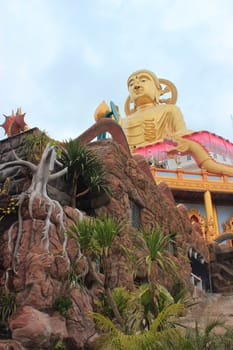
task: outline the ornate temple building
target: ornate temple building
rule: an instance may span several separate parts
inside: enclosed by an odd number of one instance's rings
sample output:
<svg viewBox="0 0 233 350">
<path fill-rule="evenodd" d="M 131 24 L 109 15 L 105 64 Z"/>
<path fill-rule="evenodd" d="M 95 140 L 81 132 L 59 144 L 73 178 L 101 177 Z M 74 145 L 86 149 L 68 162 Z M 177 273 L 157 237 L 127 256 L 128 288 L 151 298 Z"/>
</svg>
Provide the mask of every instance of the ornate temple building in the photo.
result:
<svg viewBox="0 0 233 350">
<path fill-rule="evenodd" d="M 232 210 L 233 198 L 233 177 L 229 172 L 225 173 L 221 173 L 221 167 L 226 166 L 230 168 L 233 164 L 233 143 L 207 131 L 195 132 L 189 135 L 189 139 L 195 140 L 209 157 L 211 162 L 216 164 L 216 172 L 210 172 L 195 159 L 199 155 L 194 155 L 191 151 L 177 152 L 171 158 L 168 151 L 171 147 L 171 141 L 158 142 L 154 144 L 136 148 L 133 153 L 141 154 L 146 157 L 151 165 L 151 170 L 157 183 L 163 181 L 168 184 L 172 191 L 177 203 L 184 203 L 188 207 L 191 220 L 198 222 L 201 226 L 204 238 L 210 243 L 224 233 L 233 233 L 233 226 L 228 224 L 233 221 L 233 214 Z M 227 243 L 232 246 L 231 238 Z M 217 166 L 220 166 L 218 171 Z"/>
</svg>

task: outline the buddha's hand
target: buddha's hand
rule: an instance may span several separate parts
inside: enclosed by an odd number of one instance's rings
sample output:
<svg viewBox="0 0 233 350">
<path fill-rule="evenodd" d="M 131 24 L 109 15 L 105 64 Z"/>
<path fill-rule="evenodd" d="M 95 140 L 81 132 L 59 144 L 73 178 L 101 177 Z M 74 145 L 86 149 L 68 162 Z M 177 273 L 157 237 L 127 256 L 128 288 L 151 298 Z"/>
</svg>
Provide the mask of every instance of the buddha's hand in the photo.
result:
<svg viewBox="0 0 233 350">
<path fill-rule="evenodd" d="M 106 114 L 110 112 L 110 109 L 108 105 L 105 101 L 102 101 L 96 109 L 94 114 L 94 118 L 96 122 L 97 121 L 103 118 Z"/>
<path fill-rule="evenodd" d="M 175 146 L 168 149 L 167 152 L 168 155 L 171 156 L 178 153 L 184 153 L 189 151 L 190 149 L 190 140 L 186 139 L 181 136 L 177 136 L 173 138 L 172 141 L 175 142 Z"/>
</svg>

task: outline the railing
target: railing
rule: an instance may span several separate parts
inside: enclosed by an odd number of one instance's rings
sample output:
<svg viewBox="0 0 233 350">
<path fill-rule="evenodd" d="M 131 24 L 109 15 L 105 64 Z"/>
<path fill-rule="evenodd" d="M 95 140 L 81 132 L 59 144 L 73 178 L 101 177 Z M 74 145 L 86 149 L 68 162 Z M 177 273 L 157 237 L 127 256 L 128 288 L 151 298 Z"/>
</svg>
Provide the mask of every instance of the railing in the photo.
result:
<svg viewBox="0 0 233 350">
<path fill-rule="evenodd" d="M 202 279 L 194 274 L 192 272 L 190 276 L 190 278 L 193 285 L 197 287 L 197 288 L 201 290 L 203 289 L 202 284 Z"/>
<path fill-rule="evenodd" d="M 198 172 L 196 171 L 188 171 L 181 168 L 177 168 L 176 170 L 157 168 L 155 166 L 151 166 L 151 171 L 157 184 L 162 181 L 167 183 L 170 188 L 179 189 L 201 190 L 205 191 L 208 190 L 218 192 L 233 192 L 233 177 L 222 175 L 218 175 L 209 173 L 204 169 Z"/>
</svg>

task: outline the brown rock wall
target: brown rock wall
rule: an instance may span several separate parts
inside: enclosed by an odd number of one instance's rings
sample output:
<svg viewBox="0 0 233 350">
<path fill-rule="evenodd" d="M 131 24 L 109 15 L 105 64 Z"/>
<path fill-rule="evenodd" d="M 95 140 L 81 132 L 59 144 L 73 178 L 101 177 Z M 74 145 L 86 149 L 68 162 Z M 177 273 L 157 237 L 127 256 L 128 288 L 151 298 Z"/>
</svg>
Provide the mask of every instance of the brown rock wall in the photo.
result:
<svg viewBox="0 0 233 350">
<path fill-rule="evenodd" d="M 6 224 L 1 227 L 0 246 L 1 251 L 0 264 L 0 282 L 2 287 L 16 293 L 17 313 L 9 320 L 13 338 L 29 349 L 37 347 L 49 347 L 57 339 L 61 339 L 81 348 L 97 335 L 93 321 L 88 314 L 95 306 L 93 301 L 103 293 L 103 289 L 94 283 L 89 282 L 88 286 L 72 288 L 67 282 L 67 276 L 71 264 L 78 263 L 78 272 L 82 278 L 82 283 L 86 282 L 88 268 L 85 259 L 81 259 L 80 250 L 76 242 L 72 239 L 66 237 L 65 229 L 78 220 L 88 219 L 79 211 L 73 209 L 66 205 L 61 207 L 60 197 L 58 202 L 49 198 L 37 198 L 31 199 L 26 196 L 20 209 L 20 216 L 12 215 Z M 124 286 L 131 290 L 135 289 L 135 280 L 146 280 L 146 263 L 137 264 L 138 258 L 145 256 L 146 252 L 137 229 L 130 224 L 132 202 L 138 208 L 139 222 L 142 227 L 149 229 L 156 229 L 159 224 L 163 234 L 174 234 L 178 248 L 176 255 L 172 257 L 179 267 L 184 280 L 188 280 L 190 272 L 190 266 L 187 256 L 188 247 L 193 238 L 192 228 L 185 207 L 176 207 L 170 190 L 163 185 L 157 186 L 153 180 L 140 169 L 136 160 L 131 157 L 121 146 L 109 140 L 103 140 L 89 144 L 103 161 L 107 172 L 106 177 L 110 184 L 111 194 L 108 201 L 102 201 L 101 207 L 101 198 L 89 198 L 88 203 L 92 203 L 91 211 L 98 216 L 104 211 L 110 214 L 118 220 L 123 220 L 126 224 L 126 229 L 120 238 L 116 241 L 111 253 L 111 287 Z M 65 318 L 53 311 L 53 304 L 56 298 L 66 294 L 73 302 Z M 13 147 L 19 147 L 24 135 L 20 135 L 17 142 L 17 137 L 9 141 L 10 146 L 5 142 L 1 155 L 0 162 L 6 161 L 5 152 L 9 153 Z M 172 284 L 172 280 L 155 267 L 154 274 L 155 281 L 163 281 L 169 288 Z M 205 246 L 199 235 L 195 242 L 204 252 Z M 26 180 L 19 176 L 19 183 Z M 26 179 L 30 182 L 30 173 Z M 14 194 L 21 193 L 19 189 Z M 93 267 L 97 266 L 94 260 Z M 121 246 L 128 249 L 123 250 Z"/>
<path fill-rule="evenodd" d="M 176 207 L 172 194 L 165 184 L 159 186 L 140 169 L 136 161 L 132 158 L 117 144 L 108 139 L 104 141 L 98 142 L 89 145 L 91 146 L 103 161 L 107 171 L 107 178 L 111 187 L 111 198 L 109 203 L 104 209 L 115 218 L 129 223 L 130 219 L 130 210 L 131 202 L 135 203 L 138 207 L 140 212 L 140 225 L 147 229 L 156 229 L 158 224 L 164 234 L 174 234 L 179 251 L 178 255 L 173 259 L 178 266 L 182 266 L 181 274 L 186 281 L 189 279 L 191 269 L 187 254 L 189 245 L 191 241 L 192 226 L 189 220 L 185 207 Z M 114 272 L 113 281 L 118 281 L 118 284 L 126 286 L 131 289 L 133 288 L 134 278 L 139 276 L 142 280 L 146 278 L 146 268 L 142 266 L 134 266 L 134 274 L 130 268 L 127 262 L 128 257 L 120 257 L 119 251 L 113 259 Z M 135 255 L 139 257 L 145 253 L 142 248 L 137 251 L 135 248 L 137 232 L 132 235 L 132 228 L 128 227 L 128 231 L 121 239 L 121 243 L 130 249 L 134 250 Z M 172 282 L 163 276 L 163 280 L 167 280 L 167 286 L 171 286 Z M 99 216 L 103 208 L 95 210 L 96 215 Z"/>
</svg>

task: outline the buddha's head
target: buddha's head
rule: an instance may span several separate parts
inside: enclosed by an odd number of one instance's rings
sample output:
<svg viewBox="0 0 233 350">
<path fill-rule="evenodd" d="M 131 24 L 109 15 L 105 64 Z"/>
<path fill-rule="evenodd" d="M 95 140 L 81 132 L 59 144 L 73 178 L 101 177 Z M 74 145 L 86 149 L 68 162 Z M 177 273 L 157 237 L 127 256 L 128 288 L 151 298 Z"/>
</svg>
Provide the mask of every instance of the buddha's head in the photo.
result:
<svg viewBox="0 0 233 350">
<path fill-rule="evenodd" d="M 159 81 L 159 80 L 154 73 L 148 70 L 138 70 L 130 75 L 130 76 L 127 83 L 131 101 L 135 103 L 135 105 L 138 105 L 151 102 L 155 103 L 159 103 L 159 99 L 161 92 L 161 87 Z"/>
</svg>

